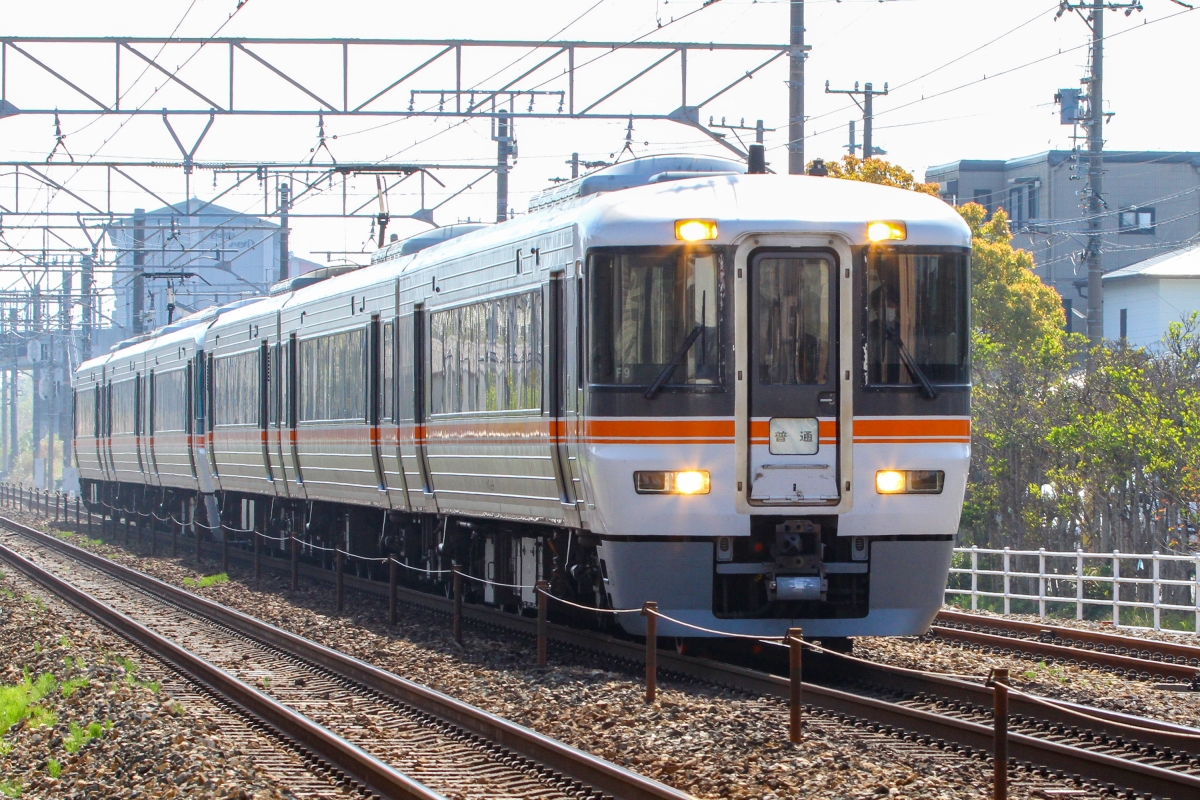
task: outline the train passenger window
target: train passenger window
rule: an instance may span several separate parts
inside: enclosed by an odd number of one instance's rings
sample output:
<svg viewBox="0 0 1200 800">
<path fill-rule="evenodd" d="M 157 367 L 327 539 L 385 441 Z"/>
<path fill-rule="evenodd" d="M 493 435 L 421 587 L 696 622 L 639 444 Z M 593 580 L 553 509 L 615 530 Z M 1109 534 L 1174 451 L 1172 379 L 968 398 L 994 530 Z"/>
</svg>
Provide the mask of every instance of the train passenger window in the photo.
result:
<svg viewBox="0 0 1200 800">
<path fill-rule="evenodd" d="M 593 254 L 588 272 L 591 283 L 591 383 L 604 385 L 645 386 L 655 383 L 664 370 L 671 369 L 664 385 L 712 385 L 720 382 L 719 322 L 721 312 L 719 259 L 716 253 L 690 248 L 649 248 Z"/>
<path fill-rule="evenodd" d="M 430 409 L 433 414 L 530 410 L 540 410 L 542 402 L 542 295 L 537 292 L 519 294 L 436 312 L 430 314 Z"/>
<path fill-rule="evenodd" d="M 213 365 L 213 401 L 212 418 L 214 426 L 237 425 L 258 425 L 260 420 L 259 391 L 259 353 L 257 349 L 235 355 L 215 358 Z"/>
<path fill-rule="evenodd" d="M 299 409 L 300 421 L 356 420 L 365 423 L 367 410 L 366 367 L 366 329 L 359 328 L 339 333 L 301 340 L 299 344 Z"/>
<path fill-rule="evenodd" d="M 969 384 L 969 316 L 970 286 L 966 254 L 952 253 L 925 254 L 882 250 L 868 254 L 866 277 L 867 305 L 867 358 L 868 384 L 913 385 L 922 383 L 921 374 L 931 384 L 960 385 Z"/>
<path fill-rule="evenodd" d="M 154 372 L 154 389 L 153 393 L 154 403 L 153 416 L 156 432 L 166 432 L 185 431 L 187 426 L 186 372 L 183 368 L 166 372 Z"/>
<path fill-rule="evenodd" d="M 111 384 L 111 398 L 110 402 L 111 414 L 111 435 L 135 434 L 135 418 L 136 387 L 135 380 L 131 379 Z"/>
<path fill-rule="evenodd" d="M 830 290 L 831 262 L 824 258 L 761 258 L 755 263 L 752 305 L 756 340 L 754 354 L 757 359 L 758 382 L 763 385 L 818 385 L 828 383 L 830 375 Z"/>
</svg>

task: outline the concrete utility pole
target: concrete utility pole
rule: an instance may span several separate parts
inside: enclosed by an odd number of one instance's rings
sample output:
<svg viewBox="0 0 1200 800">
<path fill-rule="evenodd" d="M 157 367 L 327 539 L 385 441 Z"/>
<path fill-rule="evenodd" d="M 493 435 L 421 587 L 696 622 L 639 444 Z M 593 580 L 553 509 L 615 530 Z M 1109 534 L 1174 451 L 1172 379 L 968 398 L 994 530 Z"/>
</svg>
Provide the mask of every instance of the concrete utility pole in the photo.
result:
<svg viewBox="0 0 1200 800">
<path fill-rule="evenodd" d="M 1088 177 L 1087 198 L 1088 234 L 1085 256 L 1088 273 L 1088 293 L 1087 336 L 1091 345 L 1100 345 L 1103 340 L 1103 294 L 1102 239 L 1106 204 L 1103 193 L 1103 128 L 1105 117 L 1103 102 L 1103 47 L 1104 41 L 1103 10 L 1124 10 L 1127 17 L 1134 11 L 1140 12 L 1144 9 L 1140 0 L 1125 3 L 1108 0 L 1082 0 L 1076 3 L 1063 0 L 1055 17 L 1056 20 L 1069 10 L 1078 13 L 1088 25 L 1092 34 L 1091 63 L 1090 76 L 1083 81 L 1088 85 L 1087 97 L 1088 103 Z M 1180 5 L 1188 5 L 1178 0 L 1172 0 Z M 1064 99 L 1064 107 L 1070 99 Z M 1064 110 L 1064 122 L 1068 119 Z"/>
<path fill-rule="evenodd" d="M 511 115 L 502 111 L 497 118 L 496 125 L 496 133 L 493 138 L 497 143 L 497 191 L 496 222 L 502 222 L 508 220 L 508 175 L 510 168 L 509 157 L 516 155 L 516 144 L 514 136 Z"/>
<path fill-rule="evenodd" d="M 81 311 L 81 352 L 82 360 L 86 361 L 91 358 L 91 343 L 93 319 L 92 292 L 94 269 L 94 255 L 83 255 L 81 262 L 81 278 L 80 289 L 82 306 Z"/>
<path fill-rule="evenodd" d="M 806 48 L 804 44 L 804 0 L 790 0 L 790 52 L 789 83 L 788 174 L 805 174 L 804 140 L 804 63 L 806 56 Z"/>
<path fill-rule="evenodd" d="M 286 183 L 280 183 L 279 190 L 280 230 L 279 249 L 279 266 L 278 281 L 286 281 L 289 277 L 289 252 L 290 248 L 289 239 L 289 230 L 288 212 L 290 208 L 290 186 Z"/>
<path fill-rule="evenodd" d="M 131 286 L 132 332 L 134 336 L 144 333 L 144 308 L 145 286 L 144 272 L 145 256 L 145 211 L 141 208 L 135 208 L 134 212 L 133 255 L 133 270 Z"/>
<path fill-rule="evenodd" d="M 885 154 L 884 149 L 873 147 L 873 98 L 877 95 L 887 96 L 889 84 L 885 83 L 885 88 L 881 91 L 873 90 L 873 84 L 868 81 L 860 91 L 858 82 L 855 83 L 854 89 L 844 89 L 834 90 L 830 88 L 830 82 L 827 80 L 825 92 L 832 94 L 847 94 L 859 106 L 863 113 L 863 160 L 869 159 L 877 154 Z M 851 128 L 851 141 L 853 146 L 853 128 Z M 859 102 L 858 95 L 863 96 L 863 102 Z"/>
<path fill-rule="evenodd" d="M 857 152 L 860 146 L 857 144 L 856 137 L 856 121 L 852 119 L 849 123 L 849 143 L 845 146 L 850 156 L 857 156 Z"/>
</svg>

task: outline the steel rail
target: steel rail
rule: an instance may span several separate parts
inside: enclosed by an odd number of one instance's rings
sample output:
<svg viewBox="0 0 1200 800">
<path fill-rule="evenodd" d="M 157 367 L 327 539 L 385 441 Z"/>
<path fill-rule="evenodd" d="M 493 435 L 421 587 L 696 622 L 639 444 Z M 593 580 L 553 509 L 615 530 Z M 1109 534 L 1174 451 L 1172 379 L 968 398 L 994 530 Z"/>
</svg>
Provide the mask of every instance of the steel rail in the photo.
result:
<svg viewBox="0 0 1200 800">
<path fill-rule="evenodd" d="M 170 665 L 190 679 L 206 687 L 287 738 L 296 742 L 364 787 L 386 798 L 401 800 L 447 800 L 444 796 L 401 773 L 323 726 L 285 706 L 120 612 L 91 597 L 70 583 L 42 568 L 8 548 L 0 544 L 0 557 L 31 579 L 111 629 Z"/>
<path fill-rule="evenodd" d="M 930 634 L 946 640 L 1011 651 L 1048 660 L 1069 661 L 1120 670 L 1135 675 L 1143 674 L 1153 678 L 1170 678 L 1188 683 L 1200 685 L 1200 670 L 1190 665 L 1144 659 L 1140 657 L 1086 649 L 1034 639 L 1028 639 L 940 625 L 931 625 Z"/>
<path fill-rule="evenodd" d="M 150 594 L 224 626 L 236 632 L 331 672 L 339 677 L 375 691 L 395 701 L 403 703 L 535 761 L 570 778 L 621 800 L 690 800 L 690 795 L 488 712 L 230 608 L 185 591 L 2 516 L 0 525 L 23 535 Z"/>
<path fill-rule="evenodd" d="M 1016 762 L 1164 798 L 1200 797 L 1200 777 L 1010 730 L 1008 755 Z M 907 732 L 938 745 L 953 746 L 984 754 L 992 752 L 993 727 L 806 681 L 803 685 L 805 702 L 835 715 L 864 721 L 873 726 Z M 844 659 L 846 676 L 916 694 L 927 694 L 990 709 L 993 691 L 980 684 L 881 664 L 868 666 L 858 659 Z M 788 700 L 791 691 L 786 678 L 721 662 L 660 650 L 656 656 L 662 672 L 755 695 Z M 1129 727 L 1139 727 L 1137 741 L 1173 753 L 1200 750 L 1192 736 L 1200 735 L 1200 730 L 1081 705 L 1053 701 L 1096 718 L 1086 723 L 1086 731 L 1120 742 L 1131 739 Z M 645 663 L 645 645 L 594 632 L 552 623 L 547 626 L 549 638 L 567 646 L 636 664 Z M 464 604 L 463 616 L 483 625 L 536 636 L 537 621 L 498 610 Z M 1078 718 L 1010 694 L 1011 714 L 1074 730 L 1083 727 Z M 56 538 L 0 517 L 0 526 L 27 532 L 48 545 L 85 554 L 100 570 L 128 570 L 110 561 L 74 547 Z M 453 611 L 453 600 L 398 586 L 398 600 L 449 615 Z M 387 597 L 388 584 L 344 574 L 344 587 Z M 298 567 L 304 576 L 333 583 L 331 571 L 303 563 Z M 260 555 L 262 565 L 285 572 L 290 571 L 291 561 Z M 230 548 L 229 557 L 247 562 L 253 557 L 249 552 Z M 204 542 L 205 551 L 216 555 L 221 546 Z"/>
<path fill-rule="evenodd" d="M 1041 638 L 1049 634 L 1056 643 L 1061 641 L 1079 650 L 1085 650 L 1084 646 L 1091 645 L 1115 649 L 1118 654 L 1154 661 L 1170 659 L 1179 664 L 1200 663 L 1200 647 L 1099 631 L 1081 629 L 1041 622 L 1032 622 L 953 611 L 942 611 L 937 615 L 936 622 L 1009 632 Z"/>
</svg>

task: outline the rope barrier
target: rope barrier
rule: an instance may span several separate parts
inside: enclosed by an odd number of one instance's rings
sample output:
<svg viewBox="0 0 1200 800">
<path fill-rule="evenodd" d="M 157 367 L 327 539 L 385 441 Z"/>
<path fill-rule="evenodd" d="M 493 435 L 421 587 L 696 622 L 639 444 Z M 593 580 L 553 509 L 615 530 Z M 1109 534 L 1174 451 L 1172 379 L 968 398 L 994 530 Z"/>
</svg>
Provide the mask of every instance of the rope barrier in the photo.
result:
<svg viewBox="0 0 1200 800">
<path fill-rule="evenodd" d="M 629 613 L 641 613 L 642 608 L 620 609 L 606 609 L 579 604 L 553 595 L 548 592 L 541 593 L 549 599 L 554 600 L 565 605 L 586 611 L 604 613 L 618 614 Z"/>
<path fill-rule="evenodd" d="M 691 629 L 708 633 L 732 638 L 756 640 L 766 642 L 783 642 L 784 637 L 774 637 L 757 635 L 743 634 L 716 630 L 692 624 L 676 619 L 657 611 L 653 611 L 652 613 L 660 619 L 668 621 L 682 626 Z"/>
<path fill-rule="evenodd" d="M 1133 731 L 1145 733 L 1166 734 L 1184 739 L 1200 741 L 1200 734 L 1192 734 L 1158 728 L 1144 727 L 1092 715 L 1059 703 L 1051 699 L 1030 694 L 1006 684 L 1009 693 L 1020 696 L 1035 704 L 1056 709 L 1070 715 L 1094 722 L 1098 722 L 1108 726 L 1114 726 Z"/>
<path fill-rule="evenodd" d="M 465 572 L 459 571 L 459 574 L 463 577 L 478 582 L 504 588 L 508 588 L 521 590 L 530 589 L 536 589 L 535 585 L 521 585 L 501 583 L 471 575 Z"/>
<path fill-rule="evenodd" d="M 389 559 L 399 566 L 412 571 L 428 574 L 448 574 L 452 572 L 452 570 L 434 570 L 414 567 L 404 563 L 393 557 Z"/>
</svg>

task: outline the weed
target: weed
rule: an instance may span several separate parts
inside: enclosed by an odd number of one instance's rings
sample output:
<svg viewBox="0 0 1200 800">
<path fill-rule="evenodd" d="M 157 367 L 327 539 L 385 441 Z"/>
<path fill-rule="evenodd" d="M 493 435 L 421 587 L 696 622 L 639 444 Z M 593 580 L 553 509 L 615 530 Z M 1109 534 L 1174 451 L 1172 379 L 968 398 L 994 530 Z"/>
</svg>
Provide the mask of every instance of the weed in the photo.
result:
<svg viewBox="0 0 1200 800">
<path fill-rule="evenodd" d="M 43 652 L 43 645 L 39 642 L 34 642 L 34 649 L 35 653 L 40 654 Z"/>
<path fill-rule="evenodd" d="M 47 766 L 47 770 L 49 777 L 56 779 L 60 776 L 62 769 L 61 763 L 56 759 L 51 757 L 48 761 Z"/>
<path fill-rule="evenodd" d="M 0 793 L 9 798 L 21 798 L 23 791 L 23 787 L 21 783 L 15 779 L 6 781 L 0 782 Z"/>
<path fill-rule="evenodd" d="M 0 740 L 0 758 L 6 757 L 10 753 L 13 748 L 13 743 L 8 741 Z"/>
<path fill-rule="evenodd" d="M 94 720 L 85 728 L 74 722 L 69 723 L 69 731 L 63 740 L 64 749 L 70 754 L 75 754 L 89 742 L 94 739 L 100 738 L 104 731 L 111 728 L 111 723 L 107 721 L 104 725 Z"/>
<path fill-rule="evenodd" d="M 10 589 L 6 588 L 0 590 L 0 595 L 8 599 L 14 599 L 15 595 Z"/>
<path fill-rule="evenodd" d="M 175 716 L 184 716 L 185 710 L 181 703 L 176 702 L 171 704 L 170 709 L 170 713 Z"/>
<path fill-rule="evenodd" d="M 28 717 L 30 727 L 45 727 L 50 728 L 57 724 L 58 718 L 57 714 L 53 711 L 42 706 L 39 705 L 30 707 Z"/>
<path fill-rule="evenodd" d="M 6 732 L 11 726 L 24 719 L 29 719 L 32 725 L 54 726 L 58 718 L 49 710 L 36 704 L 43 698 L 57 690 L 59 684 L 52 674 L 44 674 L 34 681 L 26 668 L 20 682 L 6 686 L 0 686 L 0 734 Z"/>
<path fill-rule="evenodd" d="M 61 648 L 67 649 L 72 646 L 71 640 L 65 635 L 60 637 L 59 644 Z"/>
<path fill-rule="evenodd" d="M 184 577 L 184 585 L 190 588 L 207 588 L 212 586 L 229 582 L 229 578 L 225 572 L 203 577 L 198 580 Z"/>
<path fill-rule="evenodd" d="M 93 538 L 89 538 L 85 536 L 81 538 L 81 542 L 86 545 L 94 547 L 104 544 L 101 539 Z"/>
<path fill-rule="evenodd" d="M 70 679 L 62 683 L 61 691 L 64 698 L 70 698 L 78 689 L 87 688 L 90 684 L 90 679 L 85 676 Z"/>
</svg>

